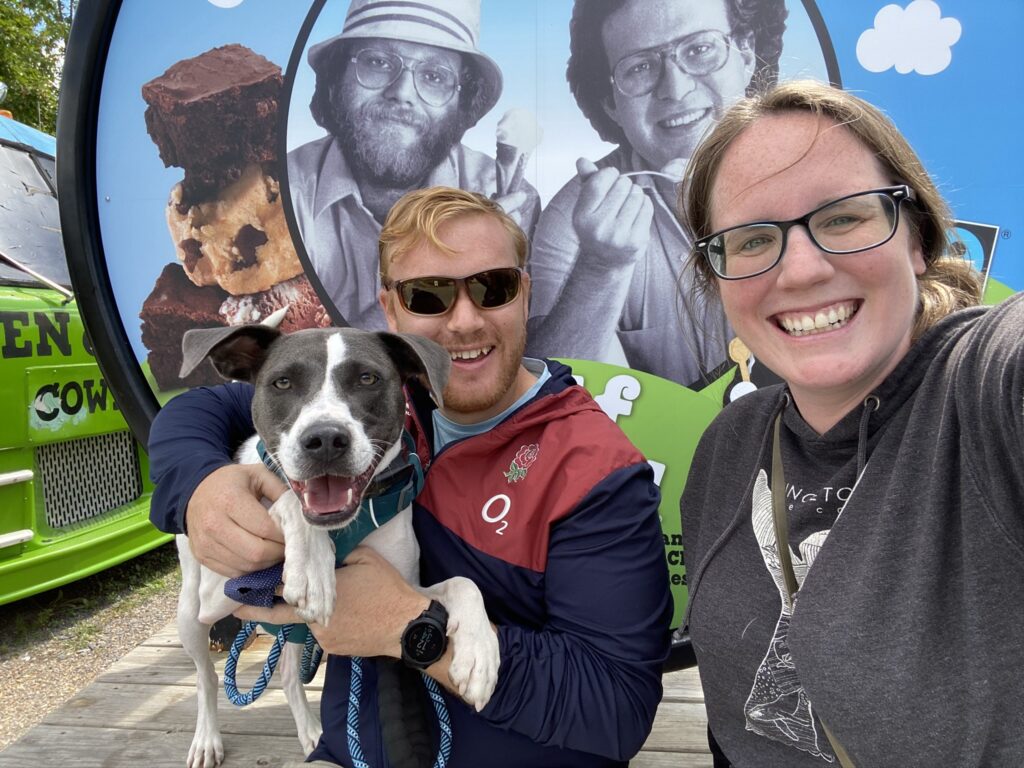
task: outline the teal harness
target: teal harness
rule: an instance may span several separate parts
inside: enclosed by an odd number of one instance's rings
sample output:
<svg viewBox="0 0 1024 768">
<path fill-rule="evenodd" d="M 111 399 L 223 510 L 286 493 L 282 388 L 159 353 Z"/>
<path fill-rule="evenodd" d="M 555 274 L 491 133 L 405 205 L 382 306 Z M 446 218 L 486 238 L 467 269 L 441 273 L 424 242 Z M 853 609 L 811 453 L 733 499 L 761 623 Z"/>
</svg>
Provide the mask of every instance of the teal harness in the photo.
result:
<svg viewBox="0 0 1024 768">
<path fill-rule="evenodd" d="M 373 479 L 367 488 L 355 518 L 345 528 L 330 531 L 329 535 L 335 545 L 336 565 L 340 566 L 344 560 L 371 532 L 387 523 L 410 504 L 423 487 L 423 470 L 411 434 L 403 429 L 402 438 L 403 446 L 400 456 Z M 288 482 L 279 464 L 267 450 L 261 439 L 257 445 L 257 451 L 263 463 L 283 481 Z"/>
</svg>

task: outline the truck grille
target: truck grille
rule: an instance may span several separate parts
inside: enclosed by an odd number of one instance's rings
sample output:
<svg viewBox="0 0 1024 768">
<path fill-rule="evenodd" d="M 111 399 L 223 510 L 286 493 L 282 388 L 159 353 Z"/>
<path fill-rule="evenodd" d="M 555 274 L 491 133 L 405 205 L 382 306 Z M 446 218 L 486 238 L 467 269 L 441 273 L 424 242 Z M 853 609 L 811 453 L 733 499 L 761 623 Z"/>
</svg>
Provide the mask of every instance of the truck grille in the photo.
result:
<svg viewBox="0 0 1024 768">
<path fill-rule="evenodd" d="M 124 431 L 40 446 L 37 450 L 37 459 L 41 473 L 47 525 L 55 529 L 63 528 L 95 518 L 113 509 L 138 498 L 142 493 L 141 471 L 134 441 L 129 432 Z"/>
</svg>

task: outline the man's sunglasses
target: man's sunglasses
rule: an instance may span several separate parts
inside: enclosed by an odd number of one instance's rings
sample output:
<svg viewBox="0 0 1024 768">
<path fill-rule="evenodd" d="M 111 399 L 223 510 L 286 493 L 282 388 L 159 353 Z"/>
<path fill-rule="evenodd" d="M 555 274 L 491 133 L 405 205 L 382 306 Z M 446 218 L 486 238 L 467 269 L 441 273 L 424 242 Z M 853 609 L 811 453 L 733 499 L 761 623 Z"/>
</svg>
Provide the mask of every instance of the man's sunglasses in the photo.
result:
<svg viewBox="0 0 1024 768">
<path fill-rule="evenodd" d="M 439 316 L 449 311 L 456 301 L 460 286 L 464 287 L 472 301 L 479 309 L 494 309 L 507 305 L 515 300 L 520 293 L 523 269 L 516 267 L 506 267 L 487 270 L 461 278 L 438 276 L 427 276 L 392 282 L 390 287 L 396 291 L 401 306 L 410 313 L 422 316 Z"/>
</svg>

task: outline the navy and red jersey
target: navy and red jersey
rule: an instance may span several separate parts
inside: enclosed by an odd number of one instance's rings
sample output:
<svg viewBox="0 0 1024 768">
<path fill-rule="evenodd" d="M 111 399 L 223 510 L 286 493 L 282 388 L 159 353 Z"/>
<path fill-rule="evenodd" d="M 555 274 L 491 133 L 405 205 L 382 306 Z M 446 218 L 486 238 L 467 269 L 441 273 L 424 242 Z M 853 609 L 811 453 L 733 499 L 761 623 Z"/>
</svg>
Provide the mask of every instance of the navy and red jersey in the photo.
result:
<svg viewBox="0 0 1024 768">
<path fill-rule="evenodd" d="M 412 424 L 426 469 L 426 484 L 414 503 L 414 526 L 421 548 L 421 581 L 428 585 L 457 575 L 472 579 L 481 589 L 490 619 L 498 626 L 501 661 L 497 687 L 488 705 L 478 714 L 454 695 L 444 694 L 452 725 L 451 768 L 621 767 L 640 749 L 650 730 L 661 695 L 661 667 L 669 649 L 672 606 L 658 513 L 659 495 L 649 464 L 560 363 L 548 362 L 552 375 L 536 396 L 491 430 L 447 445 L 433 457 L 429 398 L 415 396 Z M 230 457 L 230 442 L 252 433 L 245 393 L 235 387 L 192 391 L 164 408 L 154 425 L 150 459 L 157 488 L 153 503 L 155 523 L 172 530 L 198 480 L 191 469 L 172 469 L 176 456 L 194 467 L 208 467 L 216 443 Z M 347 728 L 352 667 L 348 658 L 331 656 L 320 707 L 325 734 L 312 757 L 352 766 Z M 361 756 L 370 766 L 386 766 L 380 741 L 374 666 L 361 663 L 362 699 L 357 713 Z M 180 438 L 184 432 L 195 434 L 195 419 L 213 415 L 221 426 L 209 429 L 202 444 Z"/>
</svg>

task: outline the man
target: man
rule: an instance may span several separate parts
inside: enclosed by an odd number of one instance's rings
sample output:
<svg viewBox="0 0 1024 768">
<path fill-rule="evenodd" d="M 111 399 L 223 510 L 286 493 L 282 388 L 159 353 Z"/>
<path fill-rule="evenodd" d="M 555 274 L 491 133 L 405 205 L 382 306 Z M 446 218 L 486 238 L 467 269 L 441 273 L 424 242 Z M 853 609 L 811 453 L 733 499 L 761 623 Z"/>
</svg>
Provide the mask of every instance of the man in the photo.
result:
<svg viewBox="0 0 1024 768">
<path fill-rule="evenodd" d="M 724 109 L 750 89 L 776 80 L 786 13 L 784 0 L 576 0 L 570 30 L 571 55 L 566 75 L 578 104 L 603 139 L 620 146 L 596 164 L 582 157 L 577 163 L 578 174 L 547 204 L 534 235 L 531 268 L 534 287 L 530 353 L 614 361 L 622 354 L 629 366 L 687 385 L 698 385 L 703 375 L 725 361 L 723 318 L 717 307 L 707 307 L 689 295 L 690 276 L 683 266 L 691 247 L 675 216 L 677 183 L 698 140 Z"/>
<path fill-rule="evenodd" d="M 425 447 L 426 482 L 414 505 L 414 527 L 421 546 L 421 579 L 425 585 L 457 575 L 471 577 L 480 588 L 499 643 L 501 659 L 497 688 L 479 714 L 452 693 L 445 694 L 454 733 L 450 767 L 624 766 L 648 735 L 661 694 L 660 667 L 668 652 L 672 607 L 657 509 L 659 497 L 649 465 L 560 363 L 523 358 L 531 280 L 524 271 L 528 240 L 495 201 L 450 187 L 411 192 L 392 207 L 380 238 L 381 304 L 391 331 L 417 333 L 442 344 L 452 355 L 452 372 L 439 409 L 419 387 L 410 386 L 411 428 Z M 153 520 L 164 531 L 186 528 L 199 561 L 231 577 L 269 564 L 283 557 L 280 537 L 256 497 L 280 495 L 280 486 L 259 467 L 228 466 L 230 449 L 252 429 L 247 410 L 252 388 L 237 384 L 188 392 L 165 406 L 154 423 L 149 447 L 154 479 Z M 345 728 L 351 664 L 345 655 L 400 657 L 398 638 L 428 602 L 375 553 L 359 547 L 337 573 L 338 607 L 328 627 L 313 627 L 330 658 L 321 707 L 325 733 L 313 757 L 351 766 Z M 375 712 L 362 710 L 360 736 L 365 744 L 379 743 Z M 448 653 L 426 671 L 447 686 Z M 376 678 L 368 673 L 362 683 L 372 701 Z M 255 609 L 245 609 L 246 618 L 268 617 Z"/>
<path fill-rule="evenodd" d="M 299 231 L 317 277 L 348 325 L 370 329 L 384 329 L 385 321 L 376 297 L 380 286 L 374 256 L 381 223 L 393 203 L 408 190 L 433 185 L 460 187 L 493 196 L 496 192 L 495 160 L 460 143 L 464 133 L 494 106 L 502 91 L 502 74 L 494 61 L 478 50 L 480 0 L 437 0 L 429 4 L 384 0 L 352 0 L 342 32 L 309 48 L 308 60 L 317 77 L 310 109 L 315 122 L 330 134 L 294 149 L 288 156 L 288 186 Z M 539 212 L 539 197 L 528 183 L 498 201 L 530 232 Z"/>
</svg>

